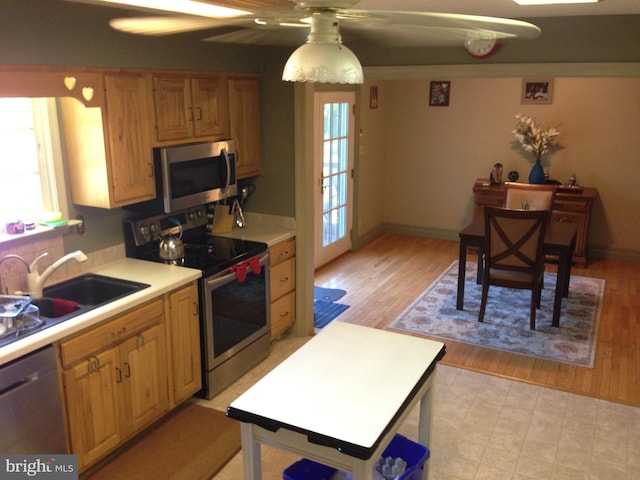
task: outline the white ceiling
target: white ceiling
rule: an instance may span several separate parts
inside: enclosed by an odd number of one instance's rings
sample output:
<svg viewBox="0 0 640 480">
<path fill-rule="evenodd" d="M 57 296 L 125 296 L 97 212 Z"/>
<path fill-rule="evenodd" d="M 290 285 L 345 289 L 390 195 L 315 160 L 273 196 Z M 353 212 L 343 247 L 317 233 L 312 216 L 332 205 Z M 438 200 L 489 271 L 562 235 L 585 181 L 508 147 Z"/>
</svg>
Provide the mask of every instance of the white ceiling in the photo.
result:
<svg viewBox="0 0 640 480">
<path fill-rule="evenodd" d="M 453 13 L 490 16 L 522 19 L 522 18 L 585 15 L 603 15 L 640 14 L 640 0 L 604 0 L 595 4 L 558 5 L 552 6 L 519 6 L 512 0 L 377 0 L 362 0 L 352 7 L 358 9 L 424 11 L 442 13 Z"/>
</svg>

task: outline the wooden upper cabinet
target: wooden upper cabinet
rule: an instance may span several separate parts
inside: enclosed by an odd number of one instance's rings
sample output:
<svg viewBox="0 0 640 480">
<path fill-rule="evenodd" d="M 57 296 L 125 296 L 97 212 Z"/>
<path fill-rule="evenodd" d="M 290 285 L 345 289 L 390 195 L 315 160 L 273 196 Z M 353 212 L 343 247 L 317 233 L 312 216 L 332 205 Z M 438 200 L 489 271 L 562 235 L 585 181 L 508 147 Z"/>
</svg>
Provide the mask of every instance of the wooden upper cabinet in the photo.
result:
<svg viewBox="0 0 640 480">
<path fill-rule="evenodd" d="M 186 140 L 211 139 L 222 139 L 228 137 L 228 118 L 224 77 L 220 75 L 163 75 L 153 77 L 153 88 L 155 103 L 156 137 L 157 142 Z"/>
<path fill-rule="evenodd" d="M 153 157 L 150 134 L 147 121 L 151 106 L 149 94 L 149 76 L 133 74 L 105 75 L 107 115 L 109 130 L 108 140 L 111 160 L 113 199 L 113 203 L 119 206 L 154 198 L 156 194 L 153 166 Z"/>
<path fill-rule="evenodd" d="M 100 107 L 88 108 L 73 98 L 61 98 L 62 115 L 66 140 L 73 204 L 104 208 L 114 208 L 155 198 L 155 181 L 151 137 L 148 125 L 148 118 L 151 111 L 150 85 L 151 77 L 143 74 L 129 73 L 119 73 L 104 75 L 104 104 Z"/>
<path fill-rule="evenodd" d="M 261 174 L 261 142 L 260 101 L 260 83 L 258 77 L 236 76 L 230 76 L 228 82 L 230 138 L 236 140 L 236 151 L 237 173 L 238 178 L 244 178 Z"/>
</svg>

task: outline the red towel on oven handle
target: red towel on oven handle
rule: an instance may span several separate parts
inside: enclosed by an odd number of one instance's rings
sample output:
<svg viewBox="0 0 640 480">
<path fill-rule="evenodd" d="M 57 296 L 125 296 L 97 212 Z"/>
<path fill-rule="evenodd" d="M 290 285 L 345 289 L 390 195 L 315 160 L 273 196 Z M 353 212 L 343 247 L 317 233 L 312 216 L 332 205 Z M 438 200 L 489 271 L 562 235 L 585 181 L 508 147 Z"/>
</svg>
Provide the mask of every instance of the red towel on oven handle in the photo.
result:
<svg viewBox="0 0 640 480">
<path fill-rule="evenodd" d="M 243 283 L 246 279 L 247 271 L 247 264 L 248 263 L 244 262 L 236 265 L 232 267 L 232 271 L 235 271 L 236 275 L 236 278 L 239 283 Z"/>
<path fill-rule="evenodd" d="M 261 266 L 258 257 L 252 257 L 248 262 L 254 274 L 259 275 L 261 272 Z"/>
</svg>

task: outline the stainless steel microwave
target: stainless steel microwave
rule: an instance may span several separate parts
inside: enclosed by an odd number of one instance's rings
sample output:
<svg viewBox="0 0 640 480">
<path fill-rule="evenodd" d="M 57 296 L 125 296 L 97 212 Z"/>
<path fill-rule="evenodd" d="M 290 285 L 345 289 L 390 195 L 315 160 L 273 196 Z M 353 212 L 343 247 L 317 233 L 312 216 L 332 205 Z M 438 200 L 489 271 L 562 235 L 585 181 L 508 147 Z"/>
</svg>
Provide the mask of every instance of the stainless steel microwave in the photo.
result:
<svg viewBox="0 0 640 480">
<path fill-rule="evenodd" d="M 209 142 L 154 148 L 154 161 L 156 176 L 157 200 L 130 206 L 134 210 L 153 211 L 157 213 L 173 213 L 238 195 L 236 168 L 236 156 L 235 143 L 232 139 L 224 141 Z"/>
</svg>

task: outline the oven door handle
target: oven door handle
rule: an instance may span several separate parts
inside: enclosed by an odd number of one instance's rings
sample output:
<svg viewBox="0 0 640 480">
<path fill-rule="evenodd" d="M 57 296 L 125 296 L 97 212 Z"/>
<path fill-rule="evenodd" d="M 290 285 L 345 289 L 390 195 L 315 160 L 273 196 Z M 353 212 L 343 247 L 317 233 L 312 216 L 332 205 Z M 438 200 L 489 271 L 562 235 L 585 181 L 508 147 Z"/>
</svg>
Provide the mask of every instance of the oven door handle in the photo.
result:
<svg viewBox="0 0 640 480">
<path fill-rule="evenodd" d="M 208 288 L 212 290 L 232 281 L 233 281 L 237 278 L 236 272 L 232 266 L 206 280 L 206 284 Z M 258 258 L 261 266 L 264 266 L 268 261 L 269 256 L 268 252 L 265 252 L 258 256 Z"/>
</svg>

